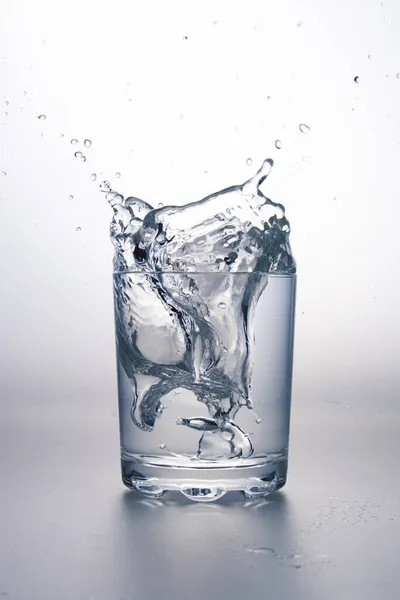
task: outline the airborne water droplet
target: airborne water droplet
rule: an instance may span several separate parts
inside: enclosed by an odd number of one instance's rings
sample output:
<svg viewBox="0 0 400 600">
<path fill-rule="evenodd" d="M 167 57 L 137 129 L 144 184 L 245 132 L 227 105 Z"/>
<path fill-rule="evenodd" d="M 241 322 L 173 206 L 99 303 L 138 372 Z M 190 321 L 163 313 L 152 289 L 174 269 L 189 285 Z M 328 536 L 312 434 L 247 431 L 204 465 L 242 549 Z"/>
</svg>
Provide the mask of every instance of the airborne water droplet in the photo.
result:
<svg viewBox="0 0 400 600">
<path fill-rule="evenodd" d="M 298 125 L 301 132 L 306 134 L 310 132 L 310 127 L 307 125 L 303 123 L 302 123 Z"/>
<path fill-rule="evenodd" d="M 84 140 L 84 145 L 86 148 L 90 148 L 92 144 L 91 140 L 87 139 Z"/>
<path fill-rule="evenodd" d="M 76 145 L 78 142 L 78 140 L 74 138 L 72 140 L 71 138 L 71 143 L 72 145 Z"/>
<path fill-rule="evenodd" d="M 81 231 L 81 227 L 77 227 L 76 230 L 76 232 L 80 232 Z"/>
<path fill-rule="evenodd" d="M 81 162 L 85 162 L 86 160 L 86 158 L 83 154 L 81 157 Z"/>
<path fill-rule="evenodd" d="M 226 303 L 224 302 L 220 302 L 219 304 L 218 302 L 218 307 L 222 309 L 225 309 L 226 307 Z"/>
<path fill-rule="evenodd" d="M 251 166 L 253 161 L 252 160 L 250 157 L 246 159 L 246 164 L 249 166 Z"/>
<path fill-rule="evenodd" d="M 109 192 L 110 190 L 110 182 L 108 181 L 103 181 L 102 183 L 101 181 L 100 187 L 99 185 L 101 191 L 104 192 Z"/>
<path fill-rule="evenodd" d="M 3 171 L 1 172 L 2 176 L 6 176 L 7 174 L 7 172 L 5 171 Z"/>
<path fill-rule="evenodd" d="M 161 202 L 159 203 L 158 204 L 158 208 L 161 208 L 165 205 Z"/>
<path fill-rule="evenodd" d="M 396 78 L 399 79 L 400 79 L 400 71 L 398 74 L 397 72 Z"/>
<path fill-rule="evenodd" d="M 277 149 L 281 149 L 282 148 L 282 144 L 281 140 L 277 139 L 275 142 L 275 146 Z"/>
<path fill-rule="evenodd" d="M 43 114 L 40 115 L 39 116 L 38 114 L 37 119 L 41 120 L 45 120 L 47 119 L 47 115 Z"/>
<path fill-rule="evenodd" d="M 90 178 L 92 181 L 96 181 L 97 177 L 96 173 L 92 173 L 90 176 Z"/>
<path fill-rule="evenodd" d="M 162 443 L 159 445 L 159 448 L 163 450 L 166 449 L 166 444 Z"/>
<path fill-rule="evenodd" d="M 83 156 L 82 153 L 83 152 L 78 151 L 74 153 L 74 156 L 77 158 L 81 158 Z"/>
<path fill-rule="evenodd" d="M 68 198 L 68 200 L 73 200 L 74 198 L 74 196 L 73 195 L 69 195 Z"/>
<path fill-rule="evenodd" d="M 353 80 L 357 85 L 359 82 L 359 76 L 355 76 Z"/>
<path fill-rule="evenodd" d="M 121 177 L 121 173 L 120 172 L 116 172 L 115 175 L 116 178 L 120 178 Z"/>
</svg>

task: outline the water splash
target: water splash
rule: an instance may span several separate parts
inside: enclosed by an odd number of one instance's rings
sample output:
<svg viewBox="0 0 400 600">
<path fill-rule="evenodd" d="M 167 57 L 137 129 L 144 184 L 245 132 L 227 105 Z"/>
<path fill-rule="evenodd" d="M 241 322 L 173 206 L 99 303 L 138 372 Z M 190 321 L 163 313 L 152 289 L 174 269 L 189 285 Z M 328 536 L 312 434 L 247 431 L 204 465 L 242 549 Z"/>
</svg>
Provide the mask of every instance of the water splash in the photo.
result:
<svg viewBox="0 0 400 600">
<path fill-rule="evenodd" d="M 116 332 L 119 361 L 132 385 L 131 419 L 143 431 L 152 431 L 163 412 L 161 401 L 165 396 L 182 388 L 192 392 L 199 402 L 207 407 L 209 417 L 179 417 L 175 424 L 200 432 L 200 440 L 193 460 L 239 459 L 248 457 L 254 452 L 250 438 L 235 421 L 235 416 L 242 406 L 252 410 L 251 379 L 253 365 L 254 317 L 258 299 L 268 283 L 268 273 L 295 273 L 295 265 L 289 242 L 290 227 L 283 206 L 267 198 L 259 189 L 271 171 L 273 160 L 266 159 L 256 174 L 242 185 L 234 186 L 182 207 L 169 205 L 155 208 L 143 200 L 132 196 L 125 198 L 105 180 L 100 185 L 100 190 L 104 193 L 113 210 L 110 232 L 115 249 L 114 264 L 114 292 L 116 312 Z M 163 334 L 149 346 L 144 324 Z M 217 272 L 221 277 L 208 277 Z M 152 381 L 146 387 L 143 380 Z"/>
</svg>

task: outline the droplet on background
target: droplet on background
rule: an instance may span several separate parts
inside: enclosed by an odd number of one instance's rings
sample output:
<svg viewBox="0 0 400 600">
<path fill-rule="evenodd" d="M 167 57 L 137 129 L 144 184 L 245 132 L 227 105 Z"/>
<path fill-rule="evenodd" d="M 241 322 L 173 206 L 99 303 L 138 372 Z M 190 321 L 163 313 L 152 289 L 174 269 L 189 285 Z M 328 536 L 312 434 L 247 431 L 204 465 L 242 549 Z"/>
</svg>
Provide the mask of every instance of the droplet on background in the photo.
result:
<svg viewBox="0 0 400 600">
<path fill-rule="evenodd" d="M 297 27 L 299 27 L 303 26 L 304 22 L 303 21 L 299 21 L 297 24 Z"/>
<path fill-rule="evenodd" d="M 92 144 L 91 140 L 87 139 L 84 140 L 84 145 L 86 148 L 90 148 Z"/>
<path fill-rule="evenodd" d="M 160 203 L 159 202 L 157 206 L 159 207 L 157 208 L 161 208 L 165 205 L 161 202 Z"/>
<path fill-rule="evenodd" d="M 355 76 L 353 80 L 357 85 L 359 82 L 359 76 Z"/>
<path fill-rule="evenodd" d="M 187 36 L 183 36 L 183 40 L 185 41 L 189 38 Z"/>
<path fill-rule="evenodd" d="M 222 309 L 225 309 L 226 307 L 226 303 L 224 302 L 220 302 L 219 304 L 218 302 L 218 307 Z"/>
<path fill-rule="evenodd" d="M 73 200 L 74 198 L 74 196 L 73 195 L 69 195 L 68 198 L 68 200 Z"/>
<path fill-rule="evenodd" d="M 72 145 L 76 145 L 78 142 L 78 140 L 74 138 L 75 139 L 71 139 L 71 143 Z"/>
<path fill-rule="evenodd" d="M 82 153 L 83 152 L 78 151 L 74 153 L 74 156 L 77 158 L 81 158 L 83 156 Z"/>
<path fill-rule="evenodd" d="M 86 158 L 83 154 L 81 157 L 81 162 L 86 162 Z"/>
<path fill-rule="evenodd" d="M 90 176 L 90 178 L 92 181 L 96 181 L 97 177 L 98 176 L 94 173 L 93 172 Z"/>
<path fill-rule="evenodd" d="M 76 232 L 81 232 L 81 227 L 77 227 L 76 230 Z"/>
<path fill-rule="evenodd" d="M 307 125 L 303 123 L 301 123 L 300 125 L 299 123 L 299 128 L 302 133 L 307 134 L 310 132 L 310 127 Z"/>
<path fill-rule="evenodd" d="M 7 174 L 7 172 L 5 171 L 3 171 L 1 172 L 2 176 L 6 176 Z"/>
<path fill-rule="evenodd" d="M 120 172 L 116 172 L 115 175 L 116 178 L 120 178 L 121 177 L 121 173 Z"/>
<path fill-rule="evenodd" d="M 5 106 L 8 106 L 9 105 L 9 101 L 5 99 L 4 102 Z"/>
<path fill-rule="evenodd" d="M 60 138 L 64 138 L 64 134 L 62 133 L 60 133 Z"/>
<path fill-rule="evenodd" d="M 101 181 L 100 187 L 99 185 L 101 191 L 104 192 L 109 192 L 111 188 L 110 183 L 109 181 L 103 181 L 102 183 Z"/>
<path fill-rule="evenodd" d="M 276 141 L 275 139 L 275 146 L 277 149 L 281 149 L 282 148 L 282 144 L 281 140 L 277 139 Z"/>
<path fill-rule="evenodd" d="M 258 418 L 254 421 L 258 424 L 260 424 L 262 422 L 261 418 Z"/>
<path fill-rule="evenodd" d="M 41 120 L 45 120 L 47 119 L 47 115 L 43 114 L 40 115 L 39 116 L 38 114 L 37 119 Z"/>
<path fill-rule="evenodd" d="M 396 78 L 399 79 L 400 79 L 400 71 L 398 74 L 397 72 Z"/>
<path fill-rule="evenodd" d="M 162 443 L 159 445 L 160 450 L 161 449 L 162 450 L 166 449 L 166 444 Z"/>
<path fill-rule="evenodd" d="M 372 59 L 372 55 L 370 53 L 368 56 L 369 61 L 370 60 Z"/>
<path fill-rule="evenodd" d="M 249 166 L 251 166 L 253 161 L 252 160 L 251 158 L 247 158 L 246 160 L 246 164 Z"/>
</svg>

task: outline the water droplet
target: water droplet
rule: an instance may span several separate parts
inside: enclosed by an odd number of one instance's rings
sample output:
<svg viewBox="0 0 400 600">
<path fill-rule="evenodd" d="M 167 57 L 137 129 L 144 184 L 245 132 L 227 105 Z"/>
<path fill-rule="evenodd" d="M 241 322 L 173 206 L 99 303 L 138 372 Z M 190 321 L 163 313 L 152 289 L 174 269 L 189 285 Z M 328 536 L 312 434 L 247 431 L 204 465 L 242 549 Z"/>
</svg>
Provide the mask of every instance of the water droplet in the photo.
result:
<svg viewBox="0 0 400 600">
<path fill-rule="evenodd" d="M 96 173 L 92 173 L 90 176 L 90 178 L 92 181 L 96 181 L 97 177 Z"/>
<path fill-rule="evenodd" d="M 161 208 L 165 205 L 161 202 L 159 204 L 158 202 L 158 207 Z"/>
<path fill-rule="evenodd" d="M 71 143 L 72 145 L 76 145 L 78 142 L 78 140 L 74 138 L 75 139 L 71 139 Z"/>
<path fill-rule="evenodd" d="M 180 391 L 179 390 L 175 390 L 174 394 L 176 395 L 180 395 Z"/>
<path fill-rule="evenodd" d="M 262 422 L 261 418 L 258 418 L 254 421 L 258 424 L 260 424 Z"/>
<path fill-rule="evenodd" d="M 307 156 L 303 156 L 301 160 L 303 161 L 301 162 L 307 162 L 309 161 L 309 157 Z"/>
<path fill-rule="evenodd" d="M 60 138 L 64 138 L 64 134 L 62 133 L 60 133 Z"/>
<path fill-rule="evenodd" d="M 249 166 L 251 166 L 253 161 L 252 160 L 251 158 L 247 158 L 246 160 L 246 164 Z"/>
<path fill-rule="evenodd" d="M 120 178 L 121 177 L 121 173 L 120 172 L 116 172 L 115 175 L 116 178 Z"/>
<path fill-rule="evenodd" d="M 277 149 L 281 149 L 282 148 L 282 144 L 281 140 L 277 139 L 276 141 L 275 139 L 275 146 Z"/>
<path fill-rule="evenodd" d="M 73 200 L 74 198 L 74 196 L 73 195 L 69 195 L 68 198 L 68 200 Z"/>
<path fill-rule="evenodd" d="M 45 114 L 41 114 L 37 116 L 37 119 L 41 120 L 45 120 L 47 119 L 47 115 Z"/>
<path fill-rule="evenodd" d="M 301 123 L 300 125 L 299 123 L 299 128 L 302 133 L 308 134 L 310 131 L 310 127 L 307 125 L 303 123 Z"/>
<path fill-rule="evenodd" d="M 4 100 L 5 107 L 6 106 L 10 105 L 9 104 L 9 101 L 8 100 Z"/>
<path fill-rule="evenodd" d="M 84 145 L 86 148 L 90 148 L 92 144 L 91 140 L 87 139 L 84 140 Z"/>
<path fill-rule="evenodd" d="M 372 59 L 372 55 L 370 54 L 368 54 L 368 59 L 371 60 Z"/>
<path fill-rule="evenodd" d="M 81 162 L 86 162 L 86 158 L 83 154 L 81 157 Z"/>
<path fill-rule="evenodd" d="M 355 76 L 353 80 L 357 85 L 359 82 L 359 76 Z"/>
<path fill-rule="evenodd" d="M 226 213 L 230 215 L 231 214 L 231 210 L 232 209 L 228 208 L 226 209 Z"/>
<path fill-rule="evenodd" d="M 166 449 L 166 444 L 162 443 L 159 445 L 159 448 L 163 450 Z"/>
<path fill-rule="evenodd" d="M 205 169 L 204 174 L 207 175 L 208 173 L 207 169 L 206 171 Z"/>
<path fill-rule="evenodd" d="M 109 192 L 111 188 L 110 183 L 109 181 L 103 181 L 102 183 L 101 181 L 100 187 L 99 185 L 101 191 L 104 192 Z"/>
<path fill-rule="evenodd" d="M 183 40 L 185 41 L 189 38 L 187 36 L 183 36 Z"/>
<path fill-rule="evenodd" d="M 219 302 L 218 305 L 219 308 L 224 309 L 226 308 L 226 303 L 224 302 Z"/>
<path fill-rule="evenodd" d="M 74 153 L 74 156 L 77 158 L 81 158 L 83 156 L 82 153 L 83 152 L 78 151 Z"/>
<path fill-rule="evenodd" d="M 304 22 L 303 21 L 299 21 L 297 24 L 297 27 L 299 27 L 303 26 Z"/>
<path fill-rule="evenodd" d="M 270 100 L 271 98 L 271 96 L 267 96 L 267 100 Z"/>
<path fill-rule="evenodd" d="M 7 112 L 5 112 L 4 115 L 5 116 L 7 117 L 9 113 Z"/>
<path fill-rule="evenodd" d="M 81 232 L 81 227 L 77 227 L 76 230 L 76 232 Z"/>
<path fill-rule="evenodd" d="M 184 119 L 184 114 L 180 114 L 180 119 Z"/>
<path fill-rule="evenodd" d="M 396 78 L 399 79 L 400 79 L 400 71 L 398 74 L 397 72 Z"/>
<path fill-rule="evenodd" d="M 7 172 L 5 171 L 3 171 L 1 172 L 2 176 L 6 176 L 7 174 Z"/>
</svg>

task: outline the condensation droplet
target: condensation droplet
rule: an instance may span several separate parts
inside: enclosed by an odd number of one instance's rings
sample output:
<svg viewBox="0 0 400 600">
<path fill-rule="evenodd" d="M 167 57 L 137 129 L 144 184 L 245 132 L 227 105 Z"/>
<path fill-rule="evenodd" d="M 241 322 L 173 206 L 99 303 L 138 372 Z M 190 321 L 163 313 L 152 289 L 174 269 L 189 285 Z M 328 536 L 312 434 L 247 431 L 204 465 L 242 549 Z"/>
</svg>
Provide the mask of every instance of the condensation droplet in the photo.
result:
<svg viewBox="0 0 400 600">
<path fill-rule="evenodd" d="M 86 162 L 86 158 L 83 154 L 81 157 L 81 162 Z"/>
<path fill-rule="evenodd" d="M 162 450 L 166 449 L 166 444 L 162 443 L 159 445 L 160 450 L 161 449 Z"/>
<path fill-rule="evenodd" d="M 73 200 L 74 198 L 74 196 L 73 195 L 69 195 L 68 198 L 68 200 Z"/>
<path fill-rule="evenodd" d="M 96 181 L 97 177 L 96 173 L 92 173 L 90 176 L 90 178 L 92 181 Z"/>
<path fill-rule="evenodd" d="M 84 145 L 86 148 L 90 148 L 92 144 L 91 140 L 87 139 L 84 140 Z"/>
<path fill-rule="evenodd" d="M 246 164 L 249 166 L 251 166 L 253 161 L 252 160 L 250 157 L 246 159 Z"/>
<path fill-rule="evenodd" d="M 74 153 L 74 156 L 77 158 L 81 158 L 83 156 L 82 153 L 83 152 L 78 151 Z"/>
<path fill-rule="evenodd" d="M 226 303 L 224 302 L 219 302 L 218 305 L 219 308 L 224 309 L 226 308 Z"/>
<path fill-rule="evenodd" d="M 115 175 L 116 178 L 120 178 L 121 177 L 121 173 L 120 172 L 116 172 Z"/>
<path fill-rule="evenodd" d="M 277 149 L 281 149 L 282 148 L 282 144 L 281 140 L 277 139 L 276 141 L 275 139 L 275 146 Z"/>
<path fill-rule="evenodd" d="M 41 120 L 45 120 L 47 119 L 47 115 L 43 114 L 41 114 L 37 116 L 37 119 Z"/>
<path fill-rule="evenodd" d="M 353 80 L 357 85 L 359 82 L 359 76 L 355 76 Z"/>
<path fill-rule="evenodd" d="M 299 123 L 299 128 L 302 133 L 308 134 L 310 131 L 310 127 L 307 125 L 303 123 L 301 123 L 300 125 Z"/>
<path fill-rule="evenodd" d="M 258 418 L 254 421 L 258 424 L 260 424 L 262 422 L 261 418 Z"/>
<path fill-rule="evenodd" d="M 76 230 L 76 232 L 81 232 L 81 227 L 77 227 Z"/>
<path fill-rule="evenodd" d="M 74 138 L 75 139 L 71 139 L 71 143 L 72 145 L 76 145 L 78 142 L 78 140 Z"/>
<path fill-rule="evenodd" d="M 2 176 L 6 176 L 7 174 L 7 172 L 5 171 L 3 171 L 1 172 Z"/>
<path fill-rule="evenodd" d="M 102 183 L 101 181 L 100 187 L 99 185 L 101 191 L 104 192 L 109 192 L 111 188 L 110 183 L 109 181 L 103 181 Z"/>
</svg>

